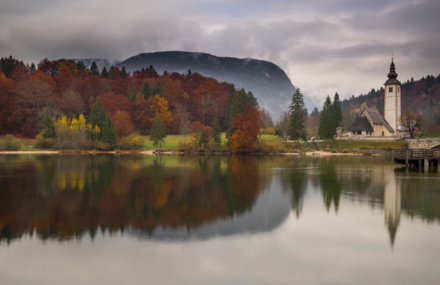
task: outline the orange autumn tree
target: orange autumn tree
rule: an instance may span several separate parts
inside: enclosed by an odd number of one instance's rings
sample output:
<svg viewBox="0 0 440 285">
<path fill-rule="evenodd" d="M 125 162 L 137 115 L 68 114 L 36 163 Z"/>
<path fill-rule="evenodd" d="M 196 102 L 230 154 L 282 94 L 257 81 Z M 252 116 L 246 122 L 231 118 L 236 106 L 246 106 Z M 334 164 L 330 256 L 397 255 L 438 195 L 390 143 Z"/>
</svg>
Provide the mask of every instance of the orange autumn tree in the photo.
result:
<svg viewBox="0 0 440 285">
<path fill-rule="evenodd" d="M 172 121 L 173 121 L 171 111 L 170 113 L 169 108 L 168 101 L 164 98 L 159 95 L 155 95 L 153 100 L 153 104 L 151 106 L 152 116 L 150 119 L 151 122 L 153 122 L 157 116 L 160 119 L 165 127 L 168 127 Z"/>
<path fill-rule="evenodd" d="M 123 111 L 118 110 L 112 117 L 112 119 L 117 137 L 119 139 L 124 136 L 128 135 L 134 131 L 134 126 L 132 122 L 131 121 L 129 114 Z"/>
<path fill-rule="evenodd" d="M 259 111 L 249 103 L 246 103 L 242 113 L 237 113 L 233 120 L 231 127 L 236 131 L 230 136 L 229 140 L 232 152 L 254 152 L 258 147 L 258 135 L 260 131 L 259 118 Z"/>
</svg>

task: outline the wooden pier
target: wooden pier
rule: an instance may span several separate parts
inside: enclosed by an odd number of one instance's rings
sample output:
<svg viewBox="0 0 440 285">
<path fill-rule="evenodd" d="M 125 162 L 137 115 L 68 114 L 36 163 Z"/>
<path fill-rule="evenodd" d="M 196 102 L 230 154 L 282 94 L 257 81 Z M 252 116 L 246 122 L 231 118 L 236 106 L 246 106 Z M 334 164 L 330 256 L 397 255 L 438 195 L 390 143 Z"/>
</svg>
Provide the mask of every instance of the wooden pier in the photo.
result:
<svg viewBox="0 0 440 285">
<path fill-rule="evenodd" d="M 404 149 L 402 150 L 393 150 L 393 157 L 395 164 L 404 164 L 408 168 L 417 168 L 420 170 L 424 169 L 426 172 L 430 169 L 435 168 L 440 171 L 439 167 L 440 153 L 440 149 Z"/>
</svg>

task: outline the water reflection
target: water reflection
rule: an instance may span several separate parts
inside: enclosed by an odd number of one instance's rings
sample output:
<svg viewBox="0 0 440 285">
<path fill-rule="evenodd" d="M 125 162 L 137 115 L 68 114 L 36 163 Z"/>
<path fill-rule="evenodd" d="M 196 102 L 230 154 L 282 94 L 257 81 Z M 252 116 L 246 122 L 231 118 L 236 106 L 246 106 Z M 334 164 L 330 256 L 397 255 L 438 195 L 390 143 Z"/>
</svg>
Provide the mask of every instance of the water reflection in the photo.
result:
<svg viewBox="0 0 440 285">
<path fill-rule="evenodd" d="M 126 229 L 150 236 L 157 230 L 186 228 L 188 233 L 207 224 L 211 224 L 219 220 L 240 217 L 251 211 L 260 193 L 267 188 L 268 179 L 258 171 L 260 159 L 253 157 L 232 157 L 228 158 L 202 157 L 156 157 L 128 156 L 118 157 L 102 155 L 94 156 L 79 156 L 53 155 L 51 156 L 3 156 L 0 166 L 0 182 L 2 186 L 0 193 L 0 234 L 3 239 L 8 241 L 34 231 L 41 239 L 54 238 L 64 240 L 88 234 L 93 238 L 98 228 L 104 232 L 122 232 Z M 284 217 L 274 223 L 280 223 L 288 214 L 288 209 L 284 209 Z"/>
<path fill-rule="evenodd" d="M 392 247 L 395 243 L 402 215 L 430 223 L 440 221 L 440 181 L 436 173 L 421 173 L 396 170 L 388 159 L 377 157 L 266 157 L 244 156 L 219 157 L 199 156 L 193 157 L 177 156 L 167 157 L 98 155 L 94 156 L 60 155 L 5 155 L 0 157 L 0 239 L 7 242 L 21 237 L 35 234 L 42 239 L 56 239 L 62 241 L 87 236 L 94 239 L 98 233 L 123 233 L 143 239 L 175 240 L 206 239 L 218 236 L 269 232 L 284 224 L 291 210 L 298 220 L 302 218 L 304 210 L 308 208 L 307 197 L 319 196 L 327 213 L 339 215 L 345 203 L 359 203 L 383 211 L 385 224 Z"/>
</svg>

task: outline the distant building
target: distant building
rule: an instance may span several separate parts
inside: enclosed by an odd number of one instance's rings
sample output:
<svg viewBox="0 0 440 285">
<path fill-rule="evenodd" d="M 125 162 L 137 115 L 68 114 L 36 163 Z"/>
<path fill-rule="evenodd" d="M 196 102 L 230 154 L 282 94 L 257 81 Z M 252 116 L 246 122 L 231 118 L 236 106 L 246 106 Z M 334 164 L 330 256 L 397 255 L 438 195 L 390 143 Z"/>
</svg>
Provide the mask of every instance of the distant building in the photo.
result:
<svg viewBox="0 0 440 285">
<path fill-rule="evenodd" d="M 401 105 L 401 82 L 397 78 L 398 75 L 395 70 L 395 66 L 393 60 L 392 61 L 390 67 L 390 71 L 388 74 L 388 80 L 384 84 L 384 118 L 395 131 L 395 135 L 397 136 L 400 129 Z"/>
<path fill-rule="evenodd" d="M 395 137 L 395 131 L 382 116 L 377 109 L 369 108 L 365 108 L 361 113 L 359 117 L 353 122 L 349 129 L 352 136 L 375 137 Z"/>
<path fill-rule="evenodd" d="M 334 138 L 344 140 L 394 140 L 402 138 L 406 132 L 402 127 L 400 123 L 401 111 L 401 84 L 397 77 L 398 75 L 395 70 L 395 65 L 392 58 L 388 79 L 384 84 L 384 116 L 381 115 L 377 109 L 370 108 L 366 108 L 362 110 L 359 116 L 352 124 L 349 128 L 349 131 L 343 134 L 337 133 L 339 134 Z"/>
</svg>

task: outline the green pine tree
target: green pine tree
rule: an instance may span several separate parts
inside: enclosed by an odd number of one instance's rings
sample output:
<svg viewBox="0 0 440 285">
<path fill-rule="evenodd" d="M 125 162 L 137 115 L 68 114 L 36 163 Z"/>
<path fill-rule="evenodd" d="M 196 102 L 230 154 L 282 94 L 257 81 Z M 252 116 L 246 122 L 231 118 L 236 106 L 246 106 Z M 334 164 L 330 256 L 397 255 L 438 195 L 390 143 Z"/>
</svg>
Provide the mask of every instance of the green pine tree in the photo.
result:
<svg viewBox="0 0 440 285">
<path fill-rule="evenodd" d="M 160 117 L 155 117 L 155 119 L 151 128 L 149 141 L 153 141 L 153 145 L 157 147 L 157 150 L 160 150 L 161 146 L 164 142 L 165 137 L 166 139 L 166 134 L 165 129 L 162 122 L 159 118 Z"/>
<path fill-rule="evenodd" d="M 321 139 L 329 139 L 333 138 L 333 133 L 337 131 L 335 129 L 331 130 L 333 126 L 332 121 L 332 105 L 331 100 L 329 96 L 327 96 L 323 106 L 322 112 L 321 112 L 319 128 L 318 133 Z"/>
<path fill-rule="evenodd" d="M 105 66 L 102 70 L 101 75 L 102 77 L 107 78 L 108 78 L 109 74 Z"/>
<path fill-rule="evenodd" d="M 115 67 L 113 66 L 111 66 L 109 70 L 109 74 L 108 78 L 112 80 L 114 80 L 116 76 L 115 75 Z"/>
<path fill-rule="evenodd" d="M 116 135 L 114 127 L 110 114 L 108 113 L 105 118 L 102 129 L 101 134 L 101 141 L 105 143 L 113 144 L 116 143 Z"/>
<path fill-rule="evenodd" d="M 152 91 L 152 96 L 159 95 L 161 97 L 163 97 L 163 94 L 161 85 L 160 81 L 157 81 L 157 82 L 153 88 Z"/>
<path fill-rule="evenodd" d="M 97 75 L 101 74 L 99 72 L 99 70 L 95 62 L 93 62 L 91 66 L 89 71 L 89 75 Z"/>
<path fill-rule="evenodd" d="M 157 74 L 157 72 L 153 66 L 154 65 L 150 65 L 146 70 L 148 70 L 150 73 Z"/>
<path fill-rule="evenodd" d="M 46 107 L 43 112 L 41 120 L 41 124 L 44 130 L 43 135 L 44 138 L 56 138 L 56 132 L 54 123 L 55 115 L 56 117 L 55 112 L 53 104 L 49 101 Z"/>
<path fill-rule="evenodd" d="M 90 115 L 87 122 L 93 126 L 98 125 L 98 126 L 102 131 L 104 120 L 105 122 L 106 116 L 106 115 L 99 98 L 98 96 L 93 107 L 91 111 Z"/>
<path fill-rule="evenodd" d="M 289 108 L 290 110 L 290 121 L 289 134 L 292 140 L 299 140 L 300 138 L 305 139 L 306 133 L 306 125 L 305 127 L 306 118 L 304 108 L 303 94 L 301 92 L 299 88 L 295 92 L 292 97 L 292 102 Z"/>
<path fill-rule="evenodd" d="M 146 82 L 148 81 L 144 82 L 143 87 L 141 93 L 144 97 L 146 100 L 149 96 L 150 98 L 150 91 L 148 82 Z"/>
<path fill-rule="evenodd" d="M 129 100 L 131 103 L 135 102 L 138 91 L 136 87 L 133 87 L 130 94 Z"/>
<path fill-rule="evenodd" d="M 126 71 L 125 66 L 123 66 L 122 69 L 120 76 L 121 78 L 125 78 L 127 76 L 127 72 Z"/>
<path fill-rule="evenodd" d="M 81 60 L 79 60 L 76 65 L 77 69 L 78 70 L 82 70 L 87 68 L 87 67 L 83 61 Z"/>
<path fill-rule="evenodd" d="M 30 68 L 30 72 L 32 73 L 36 71 L 36 67 L 34 63 L 31 63 Z"/>
<path fill-rule="evenodd" d="M 49 72 L 51 77 L 56 76 L 54 75 L 58 75 L 59 71 L 58 73 L 58 69 L 57 66 L 53 63 L 50 68 L 50 71 Z"/>
<path fill-rule="evenodd" d="M 203 128 L 201 132 L 200 138 L 198 144 L 201 147 L 205 146 L 208 142 L 207 134 L 206 133 L 205 128 Z"/>
<path fill-rule="evenodd" d="M 228 121 L 228 127 L 229 127 L 226 133 L 227 138 L 228 137 L 232 136 L 235 132 L 235 130 L 231 126 L 234 118 L 238 113 L 242 113 L 244 109 L 245 104 L 249 102 L 249 103 L 253 104 L 253 99 L 250 95 L 246 93 L 244 89 L 243 89 L 233 92 L 232 95 L 231 102 L 229 107 L 227 119 Z"/>
<path fill-rule="evenodd" d="M 9 78 L 11 75 L 15 67 L 15 61 L 16 61 L 11 55 L 9 58 L 5 57 L 0 59 L 0 71 L 4 73 L 5 76 Z"/>
<path fill-rule="evenodd" d="M 336 92 L 334 96 L 334 100 L 332 104 L 332 124 L 335 134 L 336 132 L 336 128 L 341 126 L 343 119 L 343 115 L 341 107 L 340 99 L 339 98 L 339 94 Z"/>
<path fill-rule="evenodd" d="M 220 126 L 218 118 L 217 113 L 215 113 L 213 119 L 211 131 L 211 136 L 213 139 L 215 146 L 218 147 L 221 145 L 221 137 Z"/>
<path fill-rule="evenodd" d="M 225 110 L 226 119 L 224 121 L 224 125 L 225 127 L 229 127 L 230 123 L 229 117 L 231 102 L 232 104 L 232 99 L 235 92 L 235 87 L 236 86 L 232 85 L 227 98 Z"/>
</svg>

